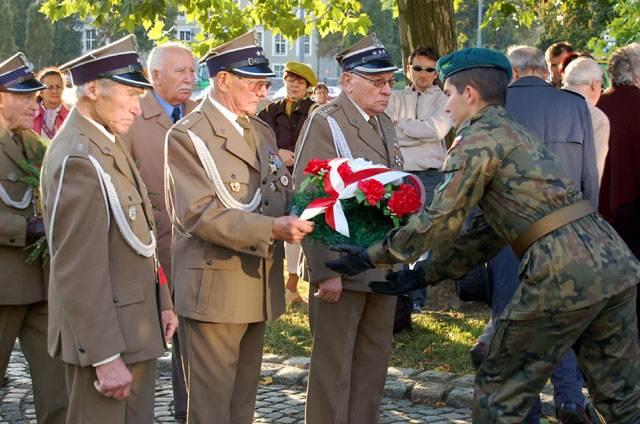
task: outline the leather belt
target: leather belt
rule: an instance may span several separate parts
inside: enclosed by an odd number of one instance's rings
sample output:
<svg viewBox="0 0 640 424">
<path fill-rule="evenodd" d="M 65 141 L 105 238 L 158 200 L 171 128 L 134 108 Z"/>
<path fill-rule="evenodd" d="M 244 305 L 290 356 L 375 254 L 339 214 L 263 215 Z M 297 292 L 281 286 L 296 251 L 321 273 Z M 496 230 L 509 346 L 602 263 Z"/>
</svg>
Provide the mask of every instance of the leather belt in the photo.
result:
<svg viewBox="0 0 640 424">
<path fill-rule="evenodd" d="M 520 259 L 525 252 L 534 242 L 553 231 L 567 224 L 594 212 L 590 202 L 586 200 L 583 200 L 555 211 L 533 223 L 522 233 L 518 237 L 511 245 L 512 249 Z"/>
</svg>

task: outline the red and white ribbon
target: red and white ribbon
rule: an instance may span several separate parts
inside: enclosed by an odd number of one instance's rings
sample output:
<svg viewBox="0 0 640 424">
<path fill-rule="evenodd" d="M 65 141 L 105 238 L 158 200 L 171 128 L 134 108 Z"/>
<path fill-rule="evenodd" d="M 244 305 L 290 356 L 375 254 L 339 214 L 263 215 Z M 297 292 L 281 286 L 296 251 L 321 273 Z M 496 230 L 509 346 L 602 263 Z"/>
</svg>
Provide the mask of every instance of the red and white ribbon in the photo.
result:
<svg viewBox="0 0 640 424">
<path fill-rule="evenodd" d="M 341 201 L 354 197 L 360 181 L 368 179 L 374 179 L 384 185 L 407 178 L 409 178 L 420 192 L 420 199 L 423 206 L 426 198 L 422 182 L 416 176 L 406 172 L 390 169 L 380 165 L 376 165 L 361 158 L 353 159 L 338 158 L 329 161 L 329 171 L 324 174 L 324 190 L 329 197 L 314 199 L 301 214 L 299 218 L 307 220 L 324 213 L 326 223 L 333 229 L 346 237 L 350 237 L 348 223 L 342 207 Z M 346 162 L 353 173 L 340 172 L 339 167 Z"/>
</svg>

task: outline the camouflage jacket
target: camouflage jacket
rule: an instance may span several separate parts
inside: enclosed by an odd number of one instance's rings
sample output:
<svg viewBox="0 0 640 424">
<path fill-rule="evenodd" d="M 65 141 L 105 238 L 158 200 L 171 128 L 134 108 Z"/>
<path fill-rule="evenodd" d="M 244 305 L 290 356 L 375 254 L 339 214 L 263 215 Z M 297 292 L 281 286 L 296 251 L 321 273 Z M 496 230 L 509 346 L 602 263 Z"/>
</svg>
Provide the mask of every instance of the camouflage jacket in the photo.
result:
<svg viewBox="0 0 640 424">
<path fill-rule="evenodd" d="M 426 211 L 413 217 L 407 225 L 389 233 L 385 240 L 369 248 L 372 261 L 377 264 L 413 261 L 428 249 L 432 256 L 420 266 L 430 284 L 444 280 L 460 278 L 469 270 L 494 256 L 507 243 L 511 243 L 533 223 L 554 211 L 579 201 L 581 195 L 572 181 L 563 177 L 555 156 L 523 127 L 511 119 L 502 107 L 489 105 L 461 126 L 443 166 L 444 180 L 436 189 L 434 200 Z M 640 265 L 614 230 L 594 212 L 552 232 L 532 244 L 521 259 L 519 272 L 521 284 L 507 311 L 507 318 L 524 320 L 541 312 L 573 310 L 589 306 L 618 293 L 640 282 Z M 480 212 L 469 230 L 461 233 L 463 221 L 478 206 Z"/>
</svg>

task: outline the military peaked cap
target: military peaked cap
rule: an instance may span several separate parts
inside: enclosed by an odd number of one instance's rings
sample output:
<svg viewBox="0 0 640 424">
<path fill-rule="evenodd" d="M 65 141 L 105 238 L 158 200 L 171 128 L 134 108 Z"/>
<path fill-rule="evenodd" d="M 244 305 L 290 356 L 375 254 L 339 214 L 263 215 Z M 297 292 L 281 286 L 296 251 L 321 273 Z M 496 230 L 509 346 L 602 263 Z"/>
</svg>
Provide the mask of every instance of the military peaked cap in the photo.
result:
<svg viewBox="0 0 640 424">
<path fill-rule="evenodd" d="M 497 51 L 485 48 L 466 48 L 454 52 L 439 59 L 436 64 L 436 69 L 440 79 L 443 83 L 449 77 L 461 71 L 480 67 L 485 68 L 494 68 L 502 70 L 506 72 L 510 81 L 512 76 L 512 68 L 510 63 L 506 56 L 502 53 Z"/>
<path fill-rule="evenodd" d="M 209 51 L 200 61 L 200 63 L 206 63 L 210 77 L 214 77 L 218 72 L 227 71 L 246 77 L 272 77 L 276 76 L 269 66 L 269 61 L 265 55 L 263 49 L 256 44 L 255 35 L 255 31 L 251 31 L 245 34 L 219 46 Z"/>
<path fill-rule="evenodd" d="M 398 69 L 393 63 L 390 55 L 383 45 L 377 38 L 374 32 L 369 35 L 345 50 L 339 53 L 335 57 L 343 72 L 358 72 L 370 74 L 386 72 L 394 72 Z"/>
<path fill-rule="evenodd" d="M 36 79 L 27 61 L 26 56 L 21 52 L 18 53 L 1 63 L 0 64 L 0 91 L 5 91 L 15 93 L 26 93 L 33 92 L 45 89 L 47 87 Z"/>
<path fill-rule="evenodd" d="M 69 74 L 71 83 L 77 86 L 98 79 L 107 78 L 126 85 L 144 88 L 152 88 L 151 84 L 146 77 L 136 49 L 136 39 L 134 34 L 122 38 L 112 43 L 102 47 L 64 64 L 59 68 Z"/>
</svg>

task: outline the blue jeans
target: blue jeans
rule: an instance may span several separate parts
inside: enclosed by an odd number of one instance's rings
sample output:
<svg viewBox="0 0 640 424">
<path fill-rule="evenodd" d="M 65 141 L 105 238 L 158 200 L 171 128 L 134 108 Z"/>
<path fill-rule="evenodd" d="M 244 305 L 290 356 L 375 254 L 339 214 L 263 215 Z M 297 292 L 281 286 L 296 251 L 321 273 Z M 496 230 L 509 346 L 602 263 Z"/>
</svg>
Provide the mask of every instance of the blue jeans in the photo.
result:
<svg viewBox="0 0 640 424">
<path fill-rule="evenodd" d="M 433 199 L 434 195 L 434 191 L 442 179 L 442 174 L 439 170 L 429 169 L 430 170 L 418 171 L 411 171 L 411 173 L 417 176 L 422 182 L 425 188 L 426 196 L 425 207 L 429 205 Z M 413 305 L 421 308 L 425 306 L 426 300 L 426 288 L 413 290 L 410 294 Z"/>
<path fill-rule="evenodd" d="M 492 306 L 492 319 L 497 320 L 511 300 L 519 285 L 518 271 L 519 262 L 509 245 L 500 251 L 488 264 L 488 271 L 490 283 L 493 287 Z M 577 359 L 574 352 L 570 350 L 564 355 L 554 371 L 551 378 L 554 388 L 554 402 L 557 407 L 566 402 L 573 402 L 583 407 L 586 401 L 582 393 L 582 388 L 584 383 L 581 372 L 577 363 Z M 541 406 L 539 400 L 525 419 L 526 424 L 539 422 L 541 414 Z"/>
</svg>

